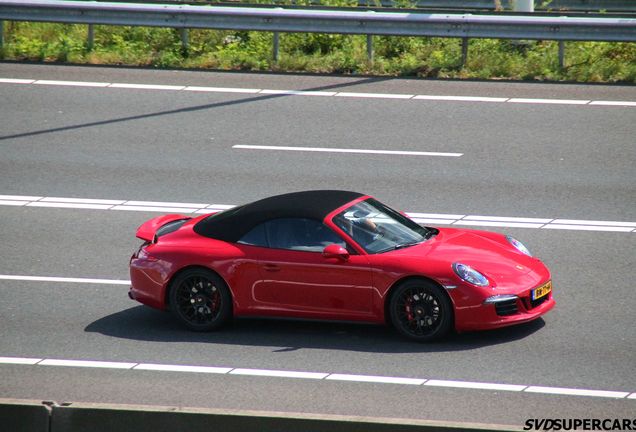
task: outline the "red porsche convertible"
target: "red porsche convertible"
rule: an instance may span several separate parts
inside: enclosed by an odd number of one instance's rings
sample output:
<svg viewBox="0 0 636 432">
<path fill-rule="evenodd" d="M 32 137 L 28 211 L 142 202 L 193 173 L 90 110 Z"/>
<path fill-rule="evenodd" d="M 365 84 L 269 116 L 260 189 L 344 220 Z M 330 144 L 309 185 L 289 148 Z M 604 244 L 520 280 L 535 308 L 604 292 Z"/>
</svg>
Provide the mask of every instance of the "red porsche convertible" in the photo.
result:
<svg viewBox="0 0 636 432">
<path fill-rule="evenodd" d="M 384 323 L 392 324 L 401 334 L 418 341 L 439 339 L 453 329 L 460 331 L 496 328 L 534 320 L 554 308 L 550 272 L 540 260 L 533 257 L 525 246 L 514 238 L 496 233 L 464 229 L 423 227 L 370 196 L 348 191 L 321 190 L 291 193 L 267 198 L 210 215 L 199 216 L 167 215 L 154 218 L 140 226 L 136 236 L 145 241 L 130 259 L 131 286 L 129 298 L 159 309 L 168 309 L 187 327 L 196 331 L 206 331 L 218 328 L 235 316 L 271 316 Z"/>
</svg>

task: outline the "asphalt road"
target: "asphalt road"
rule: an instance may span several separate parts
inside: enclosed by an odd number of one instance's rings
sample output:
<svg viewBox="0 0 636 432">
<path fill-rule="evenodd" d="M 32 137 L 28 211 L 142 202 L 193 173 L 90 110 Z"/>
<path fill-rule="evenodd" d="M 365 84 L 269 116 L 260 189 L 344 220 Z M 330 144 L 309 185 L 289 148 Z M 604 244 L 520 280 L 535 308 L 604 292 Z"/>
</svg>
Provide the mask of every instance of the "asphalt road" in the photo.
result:
<svg viewBox="0 0 636 432">
<path fill-rule="evenodd" d="M 216 92 L 0 83 L 0 195 L 235 204 L 286 191 L 322 188 L 344 188 L 369 193 L 400 209 L 415 212 L 625 222 L 636 222 L 636 106 L 512 103 Z M 126 298 L 127 286 L 34 281 L 0 280 L 0 357 L 90 360 L 318 372 L 636 392 L 636 335 L 633 280 L 636 233 L 492 227 L 523 240 L 553 271 L 557 308 L 537 323 L 502 330 L 455 335 L 443 342 L 421 345 L 402 340 L 388 328 L 362 325 L 241 319 L 217 333 L 194 334 L 180 328 L 170 315 L 145 308 Z M 0 396 L 51 400 L 176 405 L 450 420 L 521 425 L 527 418 L 633 418 L 636 399 L 554 395 L 487 390 L 251 376 L 0 364 Z M 127 280 L 127 259 L 139 242 L 133 235 L 137 225 L 158 213 L 0 205 L 0 274 Z M 340 92 L 607 101 L 636 101 L 636 87 L 497 83 L 144 70 L 117 68 L 69 67 L 0 63 L 0 78 Z M 286 146 L 463 153 L 456 158 L 375 154 L 342 154 L 233 149 L 234 145 Z"/>
</svg>

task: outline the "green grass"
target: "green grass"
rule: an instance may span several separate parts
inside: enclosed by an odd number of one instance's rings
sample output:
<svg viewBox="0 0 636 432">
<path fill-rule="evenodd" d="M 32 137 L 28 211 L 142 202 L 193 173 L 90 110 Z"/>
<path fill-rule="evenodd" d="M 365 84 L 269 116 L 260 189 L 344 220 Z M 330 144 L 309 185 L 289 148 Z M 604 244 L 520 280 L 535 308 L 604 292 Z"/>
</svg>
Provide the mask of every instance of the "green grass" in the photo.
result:
<svg viewBox="0 0 636 432">
<path fill-rule="evenodd" d="M 87 26 L 41 23 L 5 22 L 5 45 L 0 51 L 0 59 L 89 64 L 153 66 L 159 68 L 204 68 L 230 70 L 307 72 L 448 78 L 463 78 L 636 83 L 636 43 L 566 42 L 566 61 L 563 70 L 558 65 L 558 43 L 551 41 L 528 42 L 520 45 L 507 40 L 475 39 L 470 40 L 468 62 L 461 66 L 461 41 L 456 39 L 374 36 L 374 62 L 368 63 L 366 48 L 366 36 L 293 33 L 280 35 L 280 55 L 278 63 L 273 61 L 272 52 L 273 34 L 264 32 L 193 30 L 189 32 L 190 46 L 186 53 L 182 48 L 178 30 L 163 28 L 95 26 L 95 42 L 92 51 L 87 48 Z"/>
</svg>

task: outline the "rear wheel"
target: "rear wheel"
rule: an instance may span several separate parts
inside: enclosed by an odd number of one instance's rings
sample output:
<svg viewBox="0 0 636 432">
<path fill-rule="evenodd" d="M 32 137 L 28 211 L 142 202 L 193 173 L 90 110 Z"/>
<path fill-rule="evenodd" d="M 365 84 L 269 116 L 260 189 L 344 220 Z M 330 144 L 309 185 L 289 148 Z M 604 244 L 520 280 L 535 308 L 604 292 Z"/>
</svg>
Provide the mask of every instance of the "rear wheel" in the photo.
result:
<svg viewBox="0 0 636 432">
<path fill-rule="evenodd" d="M 397 287 L 391 298 L 390 305 L 390 319 L 395 328 L 403 335 L 410 339 L 422 342 L 426 342 L 440 339 L 448 333 L 451 327 L 453 319 L 451 302 L 439 286 L 424 280 L 409 280 Z"/>
<path fill-rule="evenodd" d="M 231 296 L 228 288 L 224 281 L 211 271 L 203 269 L 191 269 L 185 271 L 177 276 L 170 285 L 170 308 L 172 313 L 184 324 L 190 329 L 196 331 L 208 331 L 218 328 L 227 322 L 231 315 Z"/>
</svg>

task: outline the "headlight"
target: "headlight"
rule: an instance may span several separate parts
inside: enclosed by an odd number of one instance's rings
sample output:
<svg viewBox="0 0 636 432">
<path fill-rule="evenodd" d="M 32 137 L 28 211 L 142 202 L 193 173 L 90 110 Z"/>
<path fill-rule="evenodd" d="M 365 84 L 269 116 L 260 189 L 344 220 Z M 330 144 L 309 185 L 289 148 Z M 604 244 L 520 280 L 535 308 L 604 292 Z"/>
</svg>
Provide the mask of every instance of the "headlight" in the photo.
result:
<svg viewBox="0 0 636 432">
<path fill-rule="evenodd" d="M 532 255 L 528 248 L 522 243 L 514 238 L 510 236 L 506 236 L 506 238 L 511 245 L 524 254 L 529 255 L 527 256 L 532 256 Z"/>
<path fill-rule="evenodd" d="M 455 273 L 463 280 L 469 283 L 477 286 L 484 287 L 489 285 L 489 281 L 484 275 L 468 266 L 460 263 L 453 263 L 452 267 Z"/>
</svg>

